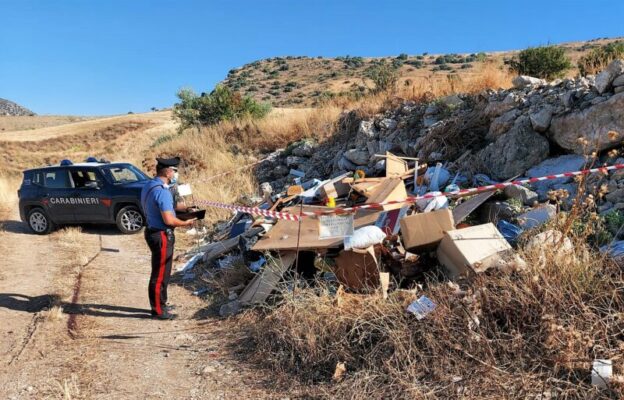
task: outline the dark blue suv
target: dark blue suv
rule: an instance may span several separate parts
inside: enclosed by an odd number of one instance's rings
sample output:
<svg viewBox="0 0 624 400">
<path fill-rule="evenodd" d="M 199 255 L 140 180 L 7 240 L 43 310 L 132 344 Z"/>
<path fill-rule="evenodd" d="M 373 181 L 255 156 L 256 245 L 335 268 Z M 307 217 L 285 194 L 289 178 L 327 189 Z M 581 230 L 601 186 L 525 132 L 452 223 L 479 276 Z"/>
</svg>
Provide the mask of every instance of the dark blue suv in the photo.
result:
<svg viewBox="0 0 624 400">
<path fill-rule="evenodd" d="M 128 163 L 110 163 L 102 161 L 96 161 L 90 158 L 88 162 L 72 164 L 70 160 L 64 160 L 58 165 L 25 170 L 22 185 L 18 191 L 21 220 L 27 223 L 32 232 L 39 234 L 49 234 L 57 225 L 87 223 L 116 224 L 120 231 L 127 234 L 137 233 L 142 229 L 145 220 L 140 201 L 141 189 L 150 179 L 143 171 Z"/>
</svg>

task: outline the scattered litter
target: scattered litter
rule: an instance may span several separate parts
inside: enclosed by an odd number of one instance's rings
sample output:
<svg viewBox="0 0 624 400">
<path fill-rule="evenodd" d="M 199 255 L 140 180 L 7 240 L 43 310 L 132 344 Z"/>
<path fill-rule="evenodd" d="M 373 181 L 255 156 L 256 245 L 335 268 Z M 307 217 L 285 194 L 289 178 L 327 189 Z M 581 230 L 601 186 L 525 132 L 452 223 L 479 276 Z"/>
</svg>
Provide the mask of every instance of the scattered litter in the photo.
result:
<svg viewBox="0 0 624 400">
<path fill-rule="evenodd" d="M 248 267 L 253 272 L 259 272 L 262 267 L 265 263 L 266 265 L 266 260 L 263 256 L 259 256 L 261 257 L 256 261 L 250 263 Z"/>
<path fill-rule="evenodd" d="M 449 181 L 450 177 L 450 172 L 442 167 L 442 163 L 437 163 L 435 167 L 428 168 L 424 176 L 425 182 L 429 184 L 429 191 L 438 191 Z"/>
<path fill-rule="evenodd" d="M 437 306 L 433 301 L 426 296 L 422 295 L 422 296 L 408 306 L 407 311 L 415 315 L 418 320 L 422 320 L 424 318 L 434 310 Z"/>
<path fill-rule="evenodd" d="M 344 376 L 346 373 L 346 366 L 344 362 L 338 362 L 336 365 L 335 371 L 332 378 L 332 381 L 337 382 L 339 382 L 343 380 Z"/>
<path fill-rule="evenodd" d="M 403 208 L 387 211 L 381 212 L 375 224 L 379 228 L 387 235 L 396 235 L 399 231 L 400 226 L 399 222 L 406 216 L 409 207 L 405 206 Z"/>
<path fill-rule="evenodd" d="M 193 291 L 192 295 L 199 296 L 210 291 L 209 290 L 208 288 L 200 288 L 200 289 Z"/>
<path fill-rule="evenodd" d="M 497 229 L 501 232 L 502 236 L 512 245 L 515 245 L 519 236 L 523 233 L 524 230 L 518 226 L 504 220 L 500 220 L 496 225 Z"/>
<path fill-rule="evenodd" d="M 301 171 L 294 169 L 290 169 L 289 174 L 297 177 L 302 178 L 306 175 L 305 174 L 303 171 Z"/>
<path fill-rule="evenodd" d="M 192 195 L 192 190 L 190 184 L 182 184 L 177 186 L 177 191 L 180 196 L 188 196 Z"/>
<path fill-rule="evenodd" d="M 446 209 L 425 213 L 419 213 L 403 218 L 400 222 L 401 232 L 405 248 L 409 250 L 436 245 L 443 239 L 445 231 L 454 230 L 454 224 L 452 212 Z"/>
<path fill-rule="evenodd" d="M 348 215 L 327 215 L 319 216 L 318 220 L 319 222 L 319 240 L 334 238 L 346 238 L 354 235 L 354 218 L 352 213 Z"/>
<path fill-rule="evenodd" d="M 591 377 L 591 381 L 592 385 L 602 389 L 606 389 L 612 376 L 612 360 L 608 359 L 594 359 L 592 366 Z"/>
<path fill-rule="evenodd" d="M 181 267 L 177 269 L 177 272 L 185 273 L 187 271 L 193 268 L 196 262 L 203 258 L 204 253 L 199 253 L 195 255 L 189 260 L 188 260 L 186 264 L 185 264 Z"/>
</svg>

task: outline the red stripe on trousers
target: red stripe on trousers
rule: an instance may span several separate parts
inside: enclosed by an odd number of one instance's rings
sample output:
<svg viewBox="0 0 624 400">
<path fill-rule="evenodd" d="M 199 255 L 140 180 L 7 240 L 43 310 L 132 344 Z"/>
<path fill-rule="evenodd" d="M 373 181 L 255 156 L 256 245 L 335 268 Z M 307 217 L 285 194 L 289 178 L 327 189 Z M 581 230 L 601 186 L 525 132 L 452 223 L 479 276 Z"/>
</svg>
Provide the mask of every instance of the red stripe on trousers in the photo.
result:
<svg viewBox="0 0 624 400">
<path fill-rule="evenodd" d="M 162 282 L 164 277 L 165 266 L 167 253 L 167 237 L 165 232 L 161 230 L 161 242 L 162 240 L 161 249 L 161 255 L 160 259 L 159 272 L 156 284 L 155 291 L 155 304 L 156 312 L 158 315 L 162 314 L 161 301 L 160 295 Z"/>
</svg>

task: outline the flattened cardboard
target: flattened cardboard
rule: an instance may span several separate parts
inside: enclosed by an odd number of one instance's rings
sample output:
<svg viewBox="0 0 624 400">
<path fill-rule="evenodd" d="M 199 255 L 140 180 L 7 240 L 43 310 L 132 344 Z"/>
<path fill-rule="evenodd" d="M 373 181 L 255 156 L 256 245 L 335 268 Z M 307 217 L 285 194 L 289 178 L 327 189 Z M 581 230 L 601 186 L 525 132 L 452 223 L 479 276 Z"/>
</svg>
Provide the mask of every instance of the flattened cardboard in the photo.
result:
<svg viewBox="0 0 624 400">
<path fill-rule="evenodd" d="M 378 203 L 387 201 L 404 200 L 407 198 L 407 192 L 403 181 L 400 177 L 388 178 L 372 190 L 365 204 Z M 399 203 L 395 204 L 385 205 L 382 208 L 387 211 L 403 207 L 404 203 Z"/>
<path fill-rule="evenodd" d="M 344 238 L 323 239 L 319 240 L 319 230 L 318 221 L 313 218 L 303 218 L 301 221 L 301 235 L 298 243 L 297 237 L 299 232 L 299 223 L 295 221 L 279 220 L 268 233 L 267 233 L 254 245 L 253 250 L 297 250 L 308 250 L 328 248 L 337 248 L 343 245 Z M 373 225 L 377 219 L 379 212 L 371 210 L 360 210 L 356 212 L 354 222 L 354 229 L 369 225 Z M 304 206 L 303 211 L 315 212 L 313 211 L 333 210 L 327 207 Z M 298 215 L 299 211 L 299 206 L 284 208 L 282 211 Z"/>
<path fill-rule="evenodd" d="M 438 259 L 446 268 L 451 279 L 456 279 L 462 276 L 467 276 L 474 272 L 482 272 L 495 264 L 500 258 L 500 254 L 511 249 L 511 247 L 497 229 L 493 223 L 487 223 L 458 230 L 454 230 L 446 232 L 437 250 Z"/>
<path fill-rule="evenodd" d="M 347 251 L 343 250 L 335 260 L 335 265 L 333 271 L 339 282 L 347 288 L 354 290 L 372 289 L 380 286 L 380 275 L 376 252 L 372 246 L 364 250 L 356 249 Z"/>
<path fill-rule="evenodd" d="M 404 247 L 409 250 L 434 246 L 442 240 L 446 231 L 450 231 L 454 229 L 453 213 L 448 208 L 435 211 L 415 214 L 404 218 L 400 220 L 401 231 Z"/>
</svg>

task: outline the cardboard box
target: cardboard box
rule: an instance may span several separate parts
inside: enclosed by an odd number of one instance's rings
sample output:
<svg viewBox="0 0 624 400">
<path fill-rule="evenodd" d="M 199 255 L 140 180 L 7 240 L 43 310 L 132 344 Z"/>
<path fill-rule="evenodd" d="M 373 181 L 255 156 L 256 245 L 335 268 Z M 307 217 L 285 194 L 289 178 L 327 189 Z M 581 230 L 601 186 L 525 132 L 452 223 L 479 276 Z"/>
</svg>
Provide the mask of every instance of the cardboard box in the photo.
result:
<svg viewBox="0 0 624 400">
<path fill-rule="evenodd" d="M 457 230 L 453 230 L 446 232 L 437 250 L 438 261 L 445 266 L 451 279 L 456 279 L 462 276 L 467 276 L 475 272 L 482 272 L 495 264 L 501 257 L 501 253 L 510 250 L 512 248 L 497 229 L 494 224 L 490 223 Z"/>
<path fill-rule="evenodd" d="M 432 247 L 441 241 L 445 232 L 454 229 L 454 223 L 452 211 L 448 209 L 443 209 L 435 211 L 411 215 L 400 220 L 400 228 L 404 247 L 409 250 L 411 249 Z"/>
<path fill-rule="evenodd" d="M 378 255 L 376 250 L 372 246 L 366 249 L 343 250 L 335 260 L 335 265 L 333 271 L 338 281 L 347 288 L 354 290 L 373 289 L 379 287 L 380 283 L 380 273 L 378 263 Z"/>
</svg>

